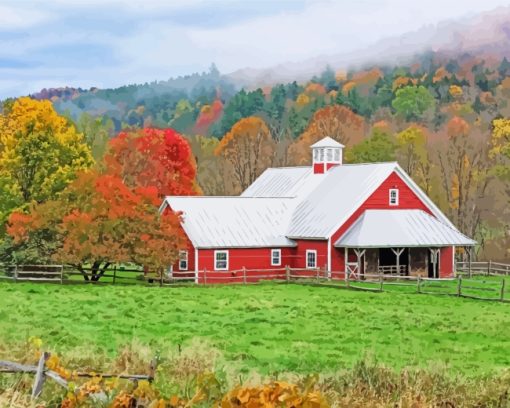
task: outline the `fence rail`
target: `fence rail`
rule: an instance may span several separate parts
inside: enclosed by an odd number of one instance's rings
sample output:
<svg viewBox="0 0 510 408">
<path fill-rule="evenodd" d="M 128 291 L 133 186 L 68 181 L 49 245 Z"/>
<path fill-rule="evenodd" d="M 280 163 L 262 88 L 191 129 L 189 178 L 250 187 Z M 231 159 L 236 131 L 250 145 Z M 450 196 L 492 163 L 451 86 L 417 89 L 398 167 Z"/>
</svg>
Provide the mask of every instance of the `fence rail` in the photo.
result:
<svg viewBox="0 0 510 408">
<path fill-rule="evenodd" d="M 448 295 L 478 299 L 500 301 L 510 301 L 505 279 L 508 264 L 473 262 L 471 266 L 471 274 L 464 272 L 462 262 L 460 271 L 455 278 L 433 278 L 392 274 L 389 270 L 385 273 L 346 273 L 342 271 L 329 271 L 325 268 L 316 268 L 312 269 L 283 267 L 272 269 L 251 269 L 243 268 L 231 271 L 210 271 L 206 269 L 198 271 L 175 271 L 169 274 L 155 274 L 139 268 L 116 266 L 104 271 L 97 280 L 91 280 L 90 267 L 81 271 L 65 265 L 22 265 L 3 267 L 4 273 L 0 277 L 14 281 L 49 282 L 64 284 L 157 284 L 161 286 L 227 284 L 242 285 L 256 284 L 262 281 L 272 281 L 282 283 L 295 283 L 307 285 L 315 285 L 373 292 L 394 291 L 407 291 L 422 294 Z M 84 272 L 89 274 L 86 281 L 83 277 Z"/>
<path fill-rule="evenodd" d="M 0 360 L 0 374 L 14 374 L 19 373 L 35 375 L 31 396 L 32 400 L 37 399 L 42 392 L 47 377 L 66 389 L 70 389 L 68 381 L 56 372 L 51 370 L 46 367 L 46 363 L 51 355 L 49 352 L 43 352 L 37 365 L 29 365 L 8 361 Z M 73 373 L 73 377 L 93 378 L 91 377 L 110 378 L 116 378 L 136 381 L 141 380 L 153 381 L 156 370 L 158 360 L 156 358 L 151 361 L 149 368 L 149 374 L 138 375 L 124 374 L 116 374 L 78 373 Z"/>
<path fill-rule="evenodd" d="M 499 275 L 510 276 L 510 264 L 491 261 L 478 261 L 476 262 L 457 262 L 457 273 L 470 276 L 477 275 L 485 275 L 489 276 L 491 275 L 495 276 Z"/>
</svg>

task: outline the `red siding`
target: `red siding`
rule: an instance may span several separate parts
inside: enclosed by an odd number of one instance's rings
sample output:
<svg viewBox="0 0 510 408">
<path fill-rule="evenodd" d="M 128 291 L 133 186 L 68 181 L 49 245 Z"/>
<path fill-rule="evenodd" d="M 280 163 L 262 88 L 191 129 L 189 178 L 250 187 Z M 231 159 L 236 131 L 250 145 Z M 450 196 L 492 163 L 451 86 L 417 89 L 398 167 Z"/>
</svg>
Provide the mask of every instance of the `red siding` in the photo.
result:
<svg viewBox="0 0 510 408">
<path fill-rule="evenodd" d="M 296 240 L 298 246 L 294 250 L 291 261 L 289 265 L 293 268 L 306 268 L 306 250 L 317 250 L 317 268 L 324 268 L 327 264 L 327 240 Z"/>
<path fill-rule="evenodd" d="M 332 253 L 331 259 L 333 271 L 344 271 L 345 267 L 344 260 L 344 249 L 338 249 L 334 248 L 334 244 L 360 216 L 366 209 L 420 209 L 432 213 L 428 208 L 400 177 L 397 173 L 393 172 L 349 218 L 331 237 Z M 399 206 L 389 206 L 389 189 L 399 188 Z"/>
<path fill-rule="evenodd" d="M 440 278 L 450 277 L 454 276 L 454 247 L 444 247 L 446 248 L 441 248 L 440 252 L 440 256 L 439 271 Z"/>
<path fill-rule="evenodd" d="M 313 166 L 314 174 L 323 174 L 324 172 L 324 164 L 322 163 L 315 163 Z"/>
</svg>

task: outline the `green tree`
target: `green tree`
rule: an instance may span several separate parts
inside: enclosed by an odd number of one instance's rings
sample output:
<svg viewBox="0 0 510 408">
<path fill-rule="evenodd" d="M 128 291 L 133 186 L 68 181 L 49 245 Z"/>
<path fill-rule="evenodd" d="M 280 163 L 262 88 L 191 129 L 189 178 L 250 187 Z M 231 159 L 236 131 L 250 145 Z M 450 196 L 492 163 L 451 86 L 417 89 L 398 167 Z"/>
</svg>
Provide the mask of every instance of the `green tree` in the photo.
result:
<svg viewBox="0 0 510 408">
<path fill-rule="evenodd" d="M 346 152 L 346 161 L 353 163 L 363 163 L 382 162 L 395 161 L 395 154 L 396 146 L 390 135 L 382 129 L 374 129 L 372 135 L 355 146 Z"/>
<path fill-rule="evenodd" d="M 424 112 L 433 107 L 435 102 L 433 97 L 425 87 L 420 85 L 421 86 L 407 86 L 397 90 L 395 98 L 392 103 L 393 108 L 395 109 L 397 114 L 403 117 L 408 121 L 420 119 Z"/>
</svg>

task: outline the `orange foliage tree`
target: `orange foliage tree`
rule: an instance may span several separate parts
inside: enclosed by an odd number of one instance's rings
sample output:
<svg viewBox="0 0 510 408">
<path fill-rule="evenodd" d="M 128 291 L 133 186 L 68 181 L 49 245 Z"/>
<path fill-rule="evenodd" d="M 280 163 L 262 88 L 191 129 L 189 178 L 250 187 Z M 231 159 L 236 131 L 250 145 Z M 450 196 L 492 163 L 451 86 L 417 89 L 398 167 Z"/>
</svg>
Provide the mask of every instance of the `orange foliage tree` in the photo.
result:
<svg viewBox="0 0 510 408">
<path fill-rule="evenodd" d="M 210 105 L 204 105 L 201 109 L 200 113 L 196 121 L 195 126 L 195 131 L 200 134 L 205 134 L 211 125 L 219 120 L 223 112 L 223 105 L 221 100 L 217 99 Z"/>
<path fill-rule="evenodd" d="M 141 130 L 121 132 L 118 136 L 110 141 L 109 149 L 104 158 L 105 168 L 106 173 L 118 176 L 129 187 L 144 187 L 151 186 L 156 187 L 160 197 L 171 195 L 194 195 L 201 192 L 196 182 L 197 165 L 188 141 L 173 129 L 158 129 L 146 128 Z"/>
<path fill-rule="evenodd" d="M 216 148 L 215 153 L 225 158 L 232 166 L 234 176 L 239 186 L 242 190 L 246 189 L 265 169 L 271 165 L 273 159 L 275 148 L 275 144 L 268 128 L 264 121 L 257 117 L 248 117 L 240 120 L 232 127 L 231 131 L 224 136 Z"/>
<path fill-rule="evenodd" d="M 29 215 L 16 212 L 11 215 L 7 229 L 17 245 L 35 240 L 52 242 L 52 253 L 48 255 L 53 261 L 74 265 L 87 281 L 98 281 L 113 263 L 130 263 L 144 265 L 155 271 L 160 271 L 177 259 L 179 250 L 185 247 L 185 238 L 181 229 L 178 214 L 167 212 L 160 215 L 157 209 L 161 202 L 156 187 L 143 187 L 129 188 L 116 176 L 99 174 L 94 171 L 80 173 L 77 179 L 64 190 L 59 199 L 40 204 L 33 204 Z"/>
<path fill-rule="evenodd" d="M 178 215 L 169 211 L 161 215 L 158 210 L 162 196 L 173 194 L 191 195 L 199 192 L 195 181 L 196 167 L 189 145 L 184 138 L 172 130 L 145 129 L 139 132 L 122 133 L 111 141 L 103 168 L 82 173 L 55 199 L 39 204 L 33 203 L 28 214 L 14 212 L 9 219 L 8 232 L 15 244 L 35 259 L 50 260 L 74 265 L 83 275 L 86 280 L 97 281 L 112 264 L 130 262 L 146 266 L 155 271 L 161 272 L 165 266 L 172 264 L 178 256 L 178 251 L 186 246 Z"/>
<path fill-rule="evenodd" d="M 308 127 L 298 139 L 289 147 L 289 157 L 291 162 L 297 164 L 305 164 L 310 162 L 311 158 L 311 153 L 310 146 L 314 143 L 323 138 L 328 136 L 349 147 L 359 142 L 363 139 L 365 123 L 363 118 L 344 106 L 340 105 L 332 105 L 318 110 L 313 116 Z"/>
</svg>

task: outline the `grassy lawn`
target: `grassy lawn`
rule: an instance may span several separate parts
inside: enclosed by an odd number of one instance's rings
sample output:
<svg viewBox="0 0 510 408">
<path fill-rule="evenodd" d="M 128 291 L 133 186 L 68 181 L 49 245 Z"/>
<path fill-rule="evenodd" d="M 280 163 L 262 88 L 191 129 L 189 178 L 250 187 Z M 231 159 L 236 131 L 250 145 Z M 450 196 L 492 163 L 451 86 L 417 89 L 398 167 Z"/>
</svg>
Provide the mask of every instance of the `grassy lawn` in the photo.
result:
<svg viewBox="0 0 510 408">
<path fill-rule="evenodd" d="M 510 305 L 451 297 L 400 293 L 372 293 L 306 286 L 278 284 L 264 284 L 253 286 L 175 287 L 57 285 L 21 283 L 0 283 L 0 329 L 1 357 L 8 357 L 9 345 L 19 344 L 32 336 L 40 337 L 53 349 L 63 353 L 82 347 L 114 355 L 119 348 L 135 339 L 157 351 L 202 341 L 221 352 L 226 361 L 246 370 L 255 370 L 265 374 L 284 371 L 301 373 L 334 371 L 346 367 L 368 355 L 393 368 L 447 366 L 451 371 L 471 375 L 494 372 L 510 365 Z"/>
</svg>

